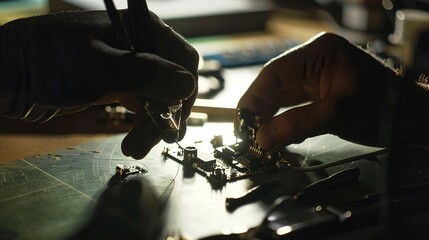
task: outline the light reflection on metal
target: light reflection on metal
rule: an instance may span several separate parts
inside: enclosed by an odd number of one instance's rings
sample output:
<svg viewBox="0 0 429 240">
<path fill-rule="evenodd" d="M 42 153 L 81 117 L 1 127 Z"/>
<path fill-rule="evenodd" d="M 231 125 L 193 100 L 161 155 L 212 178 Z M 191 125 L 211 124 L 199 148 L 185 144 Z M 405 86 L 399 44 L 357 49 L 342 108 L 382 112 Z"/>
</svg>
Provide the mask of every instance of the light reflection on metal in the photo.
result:
<svg viewBox="0 0 429 240">
<path fill-rule="evenodd" d="M 284 226 L 277 229 L 276 234 L 280 236 L 290 233 L 293 230 L 291 226 L 287 225 L 288 226 Z"/>
</svg>

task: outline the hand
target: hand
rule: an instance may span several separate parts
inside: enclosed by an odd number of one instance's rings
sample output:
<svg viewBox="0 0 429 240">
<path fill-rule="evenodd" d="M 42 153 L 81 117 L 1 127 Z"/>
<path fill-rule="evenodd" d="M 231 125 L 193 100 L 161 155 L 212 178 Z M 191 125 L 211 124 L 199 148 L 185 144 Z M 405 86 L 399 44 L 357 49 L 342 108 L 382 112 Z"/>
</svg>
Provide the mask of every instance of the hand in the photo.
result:
<svg viewBox="0 0 429 240">
<path fill-rule="evenodd" d="M 258 143 L 263 149 L 272 150 L 290 144 L 302 141 L 309 137 L 327 133 L 336 134 L 345 139 L 363 144 L 376 145 L 380 116 L 383 107 L 388 81 L 396 80 L 396 72 L 368 53 L 339 36 L 334 34 L 324 33 L 316 36 L 302 45 L 288 51 L 267 63 L 238 103 L 238 108 L 246 108 L 258 115 L 261 124 L 256 137 Z M 293 108 L 277 116 L 273 117 L 280 107 L 288 107 L 311 101 L 308 105 Z"/>
<path fill-rule="evenodd" d="M 5 71 L 7 76 L 3 79 L 10 80 L 8 85 L 14 94 L 5 98 L 10 100 L 5 104 L 0 102 L 0 113 L 8 117 L 41 122 L 46 121 L 56 115 L 62 115 L 82 110 L 91 105 L 117 102 L 136 114 L 134 127 L 123 141 L 122 148 L 124 154 L 136 158 L 143 158 L 151 148 L 161 140 L 158 131 L 145 112 L 141 102 L 136 100 L 136 96 L 172 101 L 183 100 L 181 138 L 186 130 L 185 122 L 196 97 L 198 56 L 195 50 L 180 36 L 153 14 L 152 18 L 156 34 L 147 38 L 156 38 L 157 52 L 132 54 L 120 40 L 120 36 L 115 32 L 105 11 L 77 11 L 51 14 L 17 20 L 0 27 L 0 51 L 7 56 L 15 56 L 3 65 L 14 67 L 13 71 Z M 128 22 L 126 11 L 121 11 L 125 24 Z"/>
</svg>

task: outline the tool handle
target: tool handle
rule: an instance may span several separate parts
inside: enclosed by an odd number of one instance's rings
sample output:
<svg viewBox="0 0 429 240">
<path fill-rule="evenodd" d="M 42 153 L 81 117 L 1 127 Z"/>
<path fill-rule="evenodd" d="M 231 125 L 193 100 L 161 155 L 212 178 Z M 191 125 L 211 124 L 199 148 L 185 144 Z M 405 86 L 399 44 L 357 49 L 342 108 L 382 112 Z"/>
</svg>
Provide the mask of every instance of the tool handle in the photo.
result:
<svg viewBox="0 0 429 240">
<path fill-rule="evenodd" d="M 225 206 L 226 206 L 227 211 L 232 212 L 236 210 L 238 208 L 246 204 L 248 204 L 259 200 L 265 195 L 269 193 L 273 188 L 279 184 L 279 180 L 272 180 L 267 182 L 260 185 L 254 187 L 249 190 L 243 195 L 241 197 L 233 198 L 226 198 Z"/>
<path fill-rule="evenodd" d="M 354 182 L 358 181 L 360 173 L 360 169 L 356 167 L 346 169 L 333 174 L 325 178 L 312 183 L 305 187 L 304 190 L 296 194 L 294 197 L 297 200 L 302 200 L 317 194 L 334 189 L 334 188 L 354 183 Z"/>
</svg>

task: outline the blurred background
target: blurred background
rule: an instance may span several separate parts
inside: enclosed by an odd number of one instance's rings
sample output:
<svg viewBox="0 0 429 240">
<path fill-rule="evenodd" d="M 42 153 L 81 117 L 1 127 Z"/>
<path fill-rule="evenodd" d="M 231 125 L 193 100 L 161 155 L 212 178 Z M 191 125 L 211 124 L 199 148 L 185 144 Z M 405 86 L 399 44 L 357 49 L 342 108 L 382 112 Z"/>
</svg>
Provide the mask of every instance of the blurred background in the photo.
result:
<svg viewBox="0 0 429 240">
<path fill-rule="evenodd" d="M 428 16 L 429 0 L 303 0 L 299 1 L 287 0 L 219 0 L 215 1 L 205 0 L 147 0 L 149 8 L 156 13 L 166 22 L 187 38 L 206 36 L 214 36 L 261 31 L 286 35 L 292 40 L 302 41 L 318 31 L 332 31 L 343 35 L 353 42 L 360 44 L 377 41 L 382 44 L 399 46 L 403 52 L 394 54 L 405 64 L 412 66 L 416 66 L 423 56 L 419 50 L 426 49 L 422 37 L 426 36 L 425 32 L 429 26 Z M 18 18 L 49 12 L 82 9 L 104 9 L 104 4 L 102 0 L 0 0 L 0 19 L 2 23 Z M 126 0 L 115 0 L 116 8 L 126 8 Z M 414 48 L 407 45 L 414 45 Z"/>
</svg>

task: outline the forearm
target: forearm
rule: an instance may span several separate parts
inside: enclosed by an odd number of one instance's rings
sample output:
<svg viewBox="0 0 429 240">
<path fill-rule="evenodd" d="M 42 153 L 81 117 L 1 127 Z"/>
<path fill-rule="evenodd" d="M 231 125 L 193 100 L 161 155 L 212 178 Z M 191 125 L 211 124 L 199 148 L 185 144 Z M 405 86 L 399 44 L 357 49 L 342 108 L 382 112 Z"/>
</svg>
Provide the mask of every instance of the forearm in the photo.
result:
<svg viewBox="0 0 429 240">
<path fill-rule="evenodd" d="M 27 105 L 21 101 L 26 99 L 20 97 L 18 101 L 18 94 L 28 88 L 23 80 L 25 72 L 23 61 L 23 53 L 19 46 L 19 41 L 17 35 L 13 26 L 7 24 L 0 27 L 0 104 L 0 115 L 11 118 L 20 118 L 25 112 L 23 106 Z"/>
</svg>

